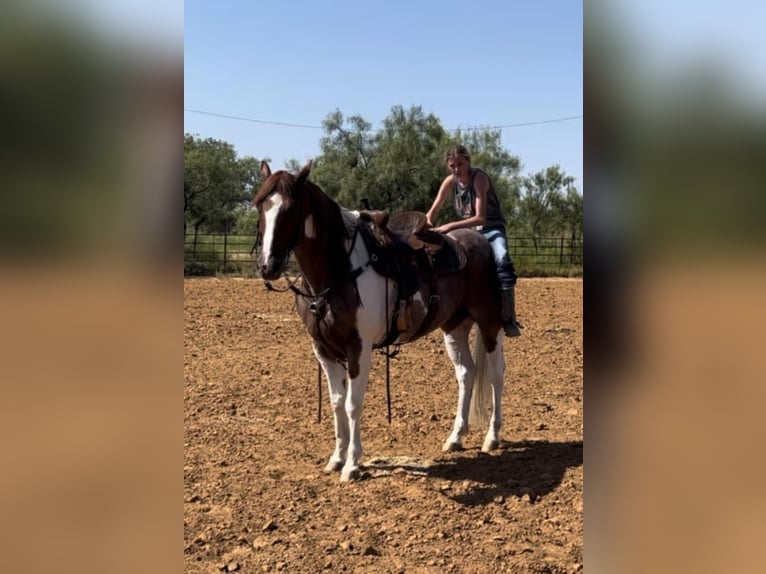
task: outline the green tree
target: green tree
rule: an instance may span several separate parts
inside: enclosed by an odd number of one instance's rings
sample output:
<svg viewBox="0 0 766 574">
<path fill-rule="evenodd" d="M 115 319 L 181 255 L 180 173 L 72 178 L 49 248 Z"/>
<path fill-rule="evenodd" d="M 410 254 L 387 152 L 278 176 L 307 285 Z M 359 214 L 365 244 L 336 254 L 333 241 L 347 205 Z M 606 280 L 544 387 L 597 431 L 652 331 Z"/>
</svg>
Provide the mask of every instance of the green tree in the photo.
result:
<svg viewBox="0 0 766 574">
<path fill-rule="evenodd" d="M 489 128 L 473 129 L 448 133 L 436 116 L 424 112 L 420 106 L 393 106 L 379 130 L 373 130 L 371 124 L 359 115 L 344 117 L 340 110 L 330 113 L 324 121 L 324 134 L 320 141 L 321 153 L 314 160 L 312 177 L 329 195 L 348 208 L 357 209 L 366 206 L 396 212 L 410 210 L 427 211 L 447 173 L 443 153 L 450 145 L 461 143 L 470 150 L 473 166 L 483 168 L 493 181 L 512 235 L 532 234 L 537 250 L 539 239 L 547 235 L 569 236 L 573 241 L 582 235 L 582 194 L 574 187 L 574 178 L 567 176 L 557 164 L 523 178 L 521 174 L 522 161 L 502 146 L 500 130 Z M 184 230 L 191 224 L 196 232 L 202 228 L 211 232 L 233 231 L 246 235 L 255 231 L 256 215 L 250 208 L 249 201 L 260 184 L 259 161 L 251 157 L 238 158 L 234 147 L 226 142 L 184 134 Z M 448 205 L 440 213 L 437 225 L 455 217 Z M 303 164 L 294 159 L 287 162 L 287 170 L 297 171 Z"/>
<path fill-rule="evenodd" d="M 235 208 L 242 205 L 251 198 L 260 181 L 258 169 L 259 161 L 251 157 L 238 158 L 234 147 L 229 143 L 211 138 L 201 139 L 189 134 L 184 134 L 184 234 L 188 225 L 194 226 L 195 234 L 203 227 L 214 232 L 230 231 L 235 219 Z"/>
<path fill-rule="evenodd" d="M 430 206 L 447 171 L 442 155 L 449 145 L 460 142 L 469 147 L 474 158 L 474 164 L 483 168 L 490 174 L 507 212 L 514 213 L 518 202 L 520 182 L 520 160 L 502 148 L 499 131 L 489 129 L 449 135 L 436 116 L 424 112 L 419 105 L 406 109 L 398 105 L 393 107 L 378 131 L 372 133 L 370 123 L 360 116 L 345 118 L 338 109 L 324 121 L 325 134 L 320 143 L 322 153 L 315 163 L 313 178 L 331 196 L 350 209 L 364 206 L 396 212 L 410 210 L 427 211 Z M 446 220 L 453 216 L 444 208 L 441 218 Z"/>
<path fill-rule="evenodd" d="M 539 239 L 544 236 L 562 232 L 562 226 L 566 217 L 567 196 L 562 193 L 562 189 L 570 190 L 574 189 L 574 178 L 565 174 L 558 165 L 554 165 L 522 179 L 523 195 L 520 202 L 520 217 L 527 230 L 532 236 L 536 252 L 539 247 Z M 572 195 L 572 208 L 577 209 Z M 580 202 L 580 214 L 582 208 Z"/>
<path fill-rule="evenodd" d="M 573 240 L 583 235 L 583 197 L 574 185 L 571 184 L 566 187 L 566 193 L 562 193 L 554 194 L 551 199 L 551 204 L 552 216 L 555 222 L 555 231 L 563 235 L 567 235 Z"/>
<path fill-rule="evenodd" d="M 323 190 L 342 204 L 350 208 L 360 207 L 360 197 L 369 186 L 370 174 L 368 170 L 375 151 L 375 144 L 370 124 L 360 116 L 351 116 L 345 119 L 341 111 L 337 110 L 327 116 L 323 123 L 325 134 L 320 140 L 321 154 L 315 161 L 311 177 L 321 186 Z"/>
<path fill-rule="evenodd" d="M 389 114 L 382 122 L 383 127 L 376 136 L 376 153 L 374 165 L 374 176 L 368 191 L 369 200 L 373 207 L 395 211 L 417 210 L 426 212 L 436 192 L 443 174 L 440 165 L 440 157 L 448 136 L 437 117 L 432 114 L 426 115 L 420 106 L 413 106 L 406 110 L 400 106 L 394 106 Z"/>
<path fill-rule="evenodd" d="M 261 184 L 260 165 L 260 160 L 250 156 L 246 156 L 238 159 L 239 176 L 241 177 L 241 182 L 243 186 L 243 192 L 244 200 L 248 205 Z"/>
</svg>

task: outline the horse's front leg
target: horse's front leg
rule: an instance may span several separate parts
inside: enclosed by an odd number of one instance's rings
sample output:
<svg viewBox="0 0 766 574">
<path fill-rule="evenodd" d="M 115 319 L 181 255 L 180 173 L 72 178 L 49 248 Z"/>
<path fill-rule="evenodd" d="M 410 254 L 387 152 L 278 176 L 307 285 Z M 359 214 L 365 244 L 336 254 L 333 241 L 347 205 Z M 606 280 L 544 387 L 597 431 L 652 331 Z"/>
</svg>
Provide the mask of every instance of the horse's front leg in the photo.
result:
<svg viewBox="0 0 766 574">
<path fill-rule="evenodd" d="M 450 332 L 444 334 L 444 339 L 448 354 L 454 366 L 458 385 L 458 399 L 457 410 L 453 430 L 443 445 L 443 451 L 454 451 L 463 449 L 462 438 L 468 431 L 468 418 L 475 372 L 475 365 L 470 353 L 469 341 L 470 323 L 466 322 Z"/>
<path fill-rule="evenodd" d="M 338 362 L 322 356 L 314 345 L 314 352 L 322 368 L 328 383 L 330 400 L 333 412 L 336 447 L 325 468 L 325 472 L 339 471 L 345 465 L 349 440 L 349 426 L 345 408 L 346 396 L 346 372 L 344 366 Z"/>
<path fill-rule="evenodd" d="M 349 381 L 345 407 L 350 434 L 350 442 L 348 448 L 348 455 L 341 473 L 340 481 L 344 482 L 354 479 L 359 478 L 360 474 L 359 462 L 363 452 L 361 437 L 361 419 L 366 391 L 371 365 L 371 357 L 372 349 L 370 343 L 363 340 L 357 366 L 353 361 L 349 361 Z"/>
</svg>

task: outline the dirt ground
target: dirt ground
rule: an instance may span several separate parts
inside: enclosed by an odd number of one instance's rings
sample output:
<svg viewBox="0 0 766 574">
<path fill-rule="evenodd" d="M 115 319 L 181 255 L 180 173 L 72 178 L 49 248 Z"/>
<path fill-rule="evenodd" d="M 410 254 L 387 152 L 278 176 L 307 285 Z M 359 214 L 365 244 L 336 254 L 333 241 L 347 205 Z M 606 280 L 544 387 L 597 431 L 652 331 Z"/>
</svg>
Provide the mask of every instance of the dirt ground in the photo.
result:
<svg viewBox="0 0 766 574">
<path fill-rule="evenodd" d="M 317 364 L 312 355 L 309 340 L 293 308 L 292 293 L 268 293 L 259 279 L 188 279 L 184 281 L 185 348 L 184 361 L 185 392 L 184 537 L 185 572 L 192 573 L 228 571 L 250 572 L 491 573 L 499 572 L 572 573 L 583 569 L 583 369 L 582 318 L 583 284 L 582 279 L 520 279 L 517 288 L 517 311 L 524 330 L 521 338 L 506 341 L 504 349 L 507 367 L 503 400 L 504 418 L 501 448 L 489 455 L 479 452 L 486 429 L 471 430 L 461 452 L 441 453 L 441 446 L 451 430 L 457 399 L 457 384 L 439 330 L 402 350 L 391 362 L 392 423 L 387 422 L 384 357 L 376 353 L 363 416 L 364 473 L 361 481 L 340 485 L 338 473 L 326 474 L 322 470 L 334 448 L 332 417 L 323 380 L 320 423 L 318 419 Z"/>
</svg>

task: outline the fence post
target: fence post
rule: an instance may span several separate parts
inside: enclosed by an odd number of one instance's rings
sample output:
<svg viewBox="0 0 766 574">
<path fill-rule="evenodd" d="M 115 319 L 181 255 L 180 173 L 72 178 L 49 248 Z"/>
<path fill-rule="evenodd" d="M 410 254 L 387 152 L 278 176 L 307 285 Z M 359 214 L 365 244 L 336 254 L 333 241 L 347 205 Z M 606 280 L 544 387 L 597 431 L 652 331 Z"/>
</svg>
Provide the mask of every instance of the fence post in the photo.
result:
<svg viewBox="0 0 766 574">
<path fill-rule="evenodd" d="M 563 265 L 563 261 L 564 243 L 564 238 L 562 235 L 560 238 L 560 250 L 559 265 Z"/>
<path fill-rule="evenodd" d="M 570 252 L 569 259 L 570 265 L 574 264 L 575 248 L 575 239 L 573 234 L 570 240 Z"/>
<path fill-rule="evenodd" d="M 227 255 L 228 233 L 228 226 L 227 226 L 224 231 L 224 238 L 223 261 L 223 273 L 225 276 L 227 269 Z"/>
</svg>

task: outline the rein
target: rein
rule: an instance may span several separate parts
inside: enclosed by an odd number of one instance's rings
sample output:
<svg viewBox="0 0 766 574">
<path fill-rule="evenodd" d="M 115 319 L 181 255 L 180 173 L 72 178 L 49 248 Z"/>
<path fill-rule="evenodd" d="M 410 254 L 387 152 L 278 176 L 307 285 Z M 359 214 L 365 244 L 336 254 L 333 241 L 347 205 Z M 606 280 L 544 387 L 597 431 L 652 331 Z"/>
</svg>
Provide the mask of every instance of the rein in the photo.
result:
<svg viewBox="0 0 766 574">
<path fill-rule="evenodd" d="M 318 314 L 317 302 L 322 299 L 327 299 L 331 297 L 351 283 L 355 283 L 357 278 L 372 264 L 372 260 L 368 260 L 363 266 L 358 267 L 349 273 L 341 280 L 317 293 L 306 292 L 295 286 L 297 280 L 286 287 L 296 294 L 312 301 L 309 307 L 312 312 L 316 315 Z M 351 246 L 346 255 L 350 265 L 350 257 L 355 247 L 358 234 L 358 226 L 354 231 L 354 235 Z"/>
<path fill-rule="evenodd" d="M 282 289 L 274 287 L 270 281 L 264 281 L 264 284 L 267 290 L 272 292 L 283 293 L 289 290 L 297 290 L 295 284 L 302 277 L 299 273 L 292 281 L 285 273 L 285 277 L 288 282 L 288 286 Z"/>
<path fill-rule="evenodd" d="M 311 300 L 309 310 L 316 316 L 320 315 L 317 301 L 331 297 L 350 283 L 355 283 L 358 277 L 369 267 L 378 260 L 378 255 L 370 252 L 368 261 L 363 265 L 356 268 L 345 276 L 342 280 L 328 287 L 317 293 L 306 292 L 296 286 L 297 282 L 303 278 L 301 272 L 291 281 L 285 272 L 288 285 L 282 289 L 274 287 L 270 281 L 264 281 L 265 288 L 269 291 L 283 293 L 289 290 L 299 296 Z M 392 327 L 395 322 L 389 310 L 388 295 L 388 278 L 384 276 L 385 286 L 385 295 L 387 336 L 384 341 L 375 348 L 386 357 L 386 391 L 388 423 L 391 424 L 392 419 L 390 385 L 390 359 L 395 357 L 399 352 L 400 345 L 396 345 L 393 351 L 389 351 L 392 335 L 398 335 L 398 331 L 393 331 Z M 318 399 L 317 422 L 321 424 L 322 416 L 322 396 L 321 365 L 317 359 L 317 377 Z M 350 249 L 347 254 L 349 262 L 359 234 L 359 225 L 365 225 L 360 221 L 354 229 L 354 236 Z M 259 231 L 250 253 L 254 252 L 262 239 Z"/>
</svg>

